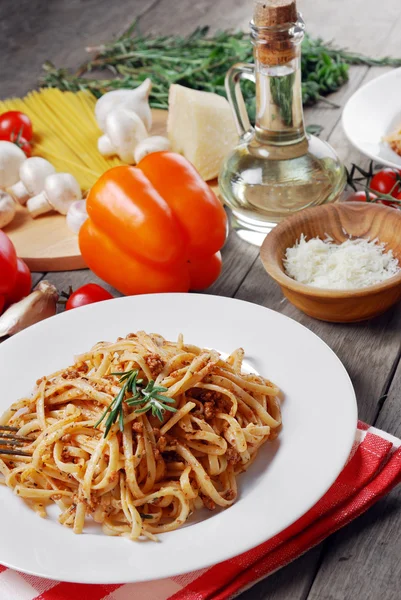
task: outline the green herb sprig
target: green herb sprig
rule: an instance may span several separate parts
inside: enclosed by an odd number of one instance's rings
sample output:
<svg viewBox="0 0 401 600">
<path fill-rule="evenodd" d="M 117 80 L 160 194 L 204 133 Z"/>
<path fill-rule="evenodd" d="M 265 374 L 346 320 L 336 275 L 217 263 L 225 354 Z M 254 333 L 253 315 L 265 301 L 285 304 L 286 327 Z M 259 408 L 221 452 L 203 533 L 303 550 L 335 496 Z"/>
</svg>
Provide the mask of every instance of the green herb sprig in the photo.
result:
<svg viewBox="0 0 401 600">
<path fill-rule="evenodd" d="M 142 414 L 149 411 L 161 421 L 163 420 L 163 415 L 165 411 L 176 412 L 177 409 L 168 405 L 174 402 L 174 399 L 161 394 L 169 389 L 163 386 L 156 386 L 154 381 L 150 380 L 144 388 L 142 385 L 144 379 L 138 379 L 139 371 L 136 369 L 122 373 L 111 373 L 111 375 L 120 375 L 119 383 L 123 383 L 122 387 L 117 395 L 106 409 L 94 426 L 95 428 L 106 418 L 104 437 L 107 436 L 113 424 L 118 421 L 120 431 L 124 430 L 124 417 L 123 402 L 130 406 L 140 406 L 134 413 Z M 133 395 L 128 398 L 125 395 L 130 393 Z"/>
<path fill-rule="evenodd" d="M 63 68 L 56 68 L 50 61 L 44 64 L 45 73 L 41 85 L 70 91 L 89 90 L 97 97 L 110 90 L 136 87 L 149 76 L 153 83 L 149 104 L 154 108 L 168 109 L 168 93 L 170 84 L 177 83 L 191 88 L 213 92 L 225 96 L 224 78 L 228 69 L 236 62 L 253 62 L 253 51 L 248 32 L 219 31 L 211 36 L 207 27 L 198 28 L 188 37 L 141 35 L 138 30 L 138 23 L 134 22 L 120 38 L 107 44 L 88 49 L 96 54 L 74 74 Z M 313 104 L 321 100 L 330 103 L 324 96 L 339 89 L 348 79 L 349 65 L 401 66 L 401 58 L 391 58 L 387 57 L 376 59 L 335 47 L 306 35 L 303 42 L 301 63 L 303 104 Z M 248 110 L 252 120 L 255 112 L 255 92 L 253 83 L 244 81 L 243 91 Z M 103 78 L 91 78 L 94 70 L 107 71 L 112 76 Z"/>
</svg>

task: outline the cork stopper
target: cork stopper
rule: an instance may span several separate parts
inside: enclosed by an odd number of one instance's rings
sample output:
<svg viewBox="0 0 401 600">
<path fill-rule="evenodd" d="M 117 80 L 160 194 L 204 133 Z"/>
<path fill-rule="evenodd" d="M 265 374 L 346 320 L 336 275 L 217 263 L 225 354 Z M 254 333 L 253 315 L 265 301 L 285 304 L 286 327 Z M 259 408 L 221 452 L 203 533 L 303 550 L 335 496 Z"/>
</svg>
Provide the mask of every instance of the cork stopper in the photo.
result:
<svg viewBox="0 0 401 600">
<path fill-rule="evenodd" d="M 296 0 L 256 0 L 254 6 L 253 22 L 258 27 L 271 27 L 278 26 L 283 24 L 296 22 L 297 18 Z"/>
<path fill-rule="evenodd" d="M 255 51 L 254 49 L 255 60 L 264 65 L 271 66 L 281 65 L 289 62 L 297 55 L 290 35 L 285 25 L 297 22 L 298 18 L 295 0 L 257 0 L 254 2 L 253 25 L 258 31 L 257 35 L 254 35 Z M 277 28 L 277 30 L 263 30 L 263 28 Z"/>
</svg>

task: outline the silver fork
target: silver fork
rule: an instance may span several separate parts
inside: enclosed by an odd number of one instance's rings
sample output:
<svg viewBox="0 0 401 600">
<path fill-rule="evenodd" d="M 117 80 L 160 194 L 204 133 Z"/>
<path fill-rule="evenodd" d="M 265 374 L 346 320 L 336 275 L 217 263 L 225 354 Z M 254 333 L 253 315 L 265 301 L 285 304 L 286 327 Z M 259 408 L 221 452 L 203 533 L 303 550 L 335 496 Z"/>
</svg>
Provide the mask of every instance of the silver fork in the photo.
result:
<svg viewBox="0 0 401 600">
<path fill-rule="evenodd" d="M 30 456 L 33 454 L 24 451 L 25 445 L 32 442 L 33 438 L 25 436 L 18 435 L 19 428 L 4 425 L 0 425 L 0 455 Z"/>
</svg>

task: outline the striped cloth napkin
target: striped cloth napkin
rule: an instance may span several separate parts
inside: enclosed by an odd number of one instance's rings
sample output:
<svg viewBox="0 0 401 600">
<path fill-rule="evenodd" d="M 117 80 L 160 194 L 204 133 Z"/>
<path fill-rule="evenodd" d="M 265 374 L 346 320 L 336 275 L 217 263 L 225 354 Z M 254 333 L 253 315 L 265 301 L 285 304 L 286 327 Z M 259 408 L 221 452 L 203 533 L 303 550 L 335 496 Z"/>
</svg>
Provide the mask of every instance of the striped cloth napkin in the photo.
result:
<svg viewBox="0 0 401 600">
<path fill-rule="evenodd" d="M 347 463 L 337 480 L 319 502 L 299 520 L 278 535 L 259 546 L 232 559 L 206 569 L 167 579 L 137 584 L 109 585 L 87 585 L 57 582 L 23 574 L 0 566 L 0 600 L 70 600 L 74 598 L 89 600 L 171 600 L 227 600 L 233 598 L 273 572 L 284 566 L 360 515 L 401 481 L 401 440 L 359 421 L 352 451 Z"/>
</svg>

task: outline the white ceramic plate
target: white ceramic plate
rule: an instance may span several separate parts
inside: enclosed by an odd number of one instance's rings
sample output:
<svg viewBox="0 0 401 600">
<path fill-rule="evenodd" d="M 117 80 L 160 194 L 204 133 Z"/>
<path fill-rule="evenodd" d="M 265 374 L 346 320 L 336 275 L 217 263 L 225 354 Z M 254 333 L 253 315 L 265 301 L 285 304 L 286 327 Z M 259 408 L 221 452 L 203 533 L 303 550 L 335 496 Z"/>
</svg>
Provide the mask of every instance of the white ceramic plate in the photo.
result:
<svg viewBox="0 0 401 600">
<path fill-rule="evenodd" d="M 394 152 L 387 143 L 382 141 L 382 137 L 389 134 L 401 125 L 401 68 L 391 71 L 369 82 L 354 93 L 345 106 L 342 117 L 343 129 L 350 142 L 361 152 L 377 162 L 395 168 L 401 168 L 401 156 Z"/>
<path fill-rule="evenodd" d="M 192 294 L 162 294 L 115 299 L 69 311 L 33 326 L 0 345 L 0 412 L 18 398 L 30 392 L 37 378 L 71 364 L 74 355 L 84 351 L 100 340 L 112 340 L 141 329 L 175 339 L 180 331 L 188 342 L 228 353 L 240 346 L 244 348 L 249 366 L 277 383 L 285 395 L 282 407 L 284 425 L 277 442 L 265 444 L 251 468 L 239 477 L 239 499 L 231 508 L 216 514 L 207 511 L 207 518 L 179 530 L 161 535 L 159 543 L 129 541 L 125 539 L 105 536 L 95 525 L 89 525 L 83 535 L 77 535 L 57 523 L 55 513 L 50 519 L 41 519 L 8 489 L 0 485 L 0 564 L 43 577 L 83 583 L 112 583 L 137 582 L 172 576 L 215 564 L 256 546 L 284 529 L 305 513 L 327 490 L 340 472 L 351 450 L 357 422 L 356 402 L 352 384 L 341 362 L 325 343 L 307 329 L 289 318 L 257 305 L 227 298 Z"/>
</svg>

